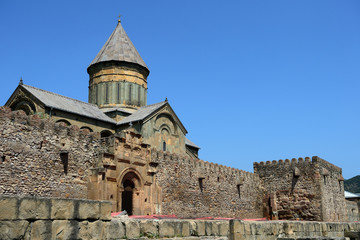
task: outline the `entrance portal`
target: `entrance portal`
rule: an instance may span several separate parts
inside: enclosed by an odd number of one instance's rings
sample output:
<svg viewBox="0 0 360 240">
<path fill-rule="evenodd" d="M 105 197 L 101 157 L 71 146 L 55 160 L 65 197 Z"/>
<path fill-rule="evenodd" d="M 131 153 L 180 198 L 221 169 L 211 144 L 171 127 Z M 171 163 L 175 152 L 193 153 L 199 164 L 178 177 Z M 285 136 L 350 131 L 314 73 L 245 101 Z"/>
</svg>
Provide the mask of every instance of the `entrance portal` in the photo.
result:
<svg viewBox="0 0 360 240">
<path fill-rule="evenodd" d="M 124 190 L 122 193 L 122 210 L 126 210 L 129 216 L 133 214 L 133 191 L 135 187 L 134 183 L 130 180 L 126 179 L 123 183 L 123 186 Z"/>
<path fill-rule="evenodd" d="M 121 184 L 119 184 L 120 189 L 119 196 L 118 209 L 121 208 L 121 211 L 126 210 L 129 215 L 139 215 L 143 214 L 143 207 L 144 209 L 143 202 L 143 186 L 139 176 L 135 171 L 131 169 L 122 177 Z"/>
</svg>

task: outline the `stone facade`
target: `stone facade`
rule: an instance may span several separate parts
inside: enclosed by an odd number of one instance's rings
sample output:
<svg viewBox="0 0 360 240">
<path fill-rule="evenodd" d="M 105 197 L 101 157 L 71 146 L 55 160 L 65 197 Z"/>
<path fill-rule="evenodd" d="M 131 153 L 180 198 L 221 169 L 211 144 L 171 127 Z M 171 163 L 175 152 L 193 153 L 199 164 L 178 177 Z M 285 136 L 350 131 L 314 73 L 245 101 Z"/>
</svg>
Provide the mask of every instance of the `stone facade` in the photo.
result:
<svg viewBox="0 0 360 240">
<path fill-rule="evenodd" d="M 0 192 L 4 194 L 46 196 L 87 198 L 88 175 L 93 167 L 100 161 L 99 154 L 101 151 L 100 137 L 98 133 L 89 133 L 88 130 L 81 130 L 75 126 L 67 126 L 61 123 L 56 123 L 46 120 L 42 120 L 36 115 L 28 116 L 22 111 L 17 111 L 13 112 L 6 108 L 0 108 L 0 124 L 2 128 L 0 135 L 0 153 L 1 157 L 0 166 Z"/>
<path fill-rule="evenodd" d="M 13 111 L 3 106 L 0 110 L 0 123 L 2 127 L 0 147 L 0 181 L 0 194 L 44 196 L 86 198 L 97 200 L 109 200 L 112 204 L 112 212 L 126 210 L 133 215 L 174 214 L 180 217 L 220 217 L 259 218 L 264 216 L 274 219 L 294 219 L 328 221 L 356 220 L 356 214 L 352 214 L 346 209 L 355 205 L 345 205 L 341 173 L 341 169 L 317 157 L 288 161 L 254 163 L 254 173 L 248 172 L 195 159 L 179 154 L 173 154 L 152 148 L 142 140 L 142 136 L 132 127 L 114 136 L 100 138 L 99 133 L 91 133 L 87 130 L 81 130 L 76 127 L 41 119 L 36 115 L 27 116 L 23 111 Z"/>
<path fill-rule="evenodd" d="M 355 201 L 350 201 L 346 200 L 345 205 L 346 203 L 347 219 L 349 221 L 358 221 L 360 219 L 359 216 L 359 208 L 358 203 L 354 202 Z"/>
<path fill-rule="evenodd" d="M 228 240 L 292 240 L 296 239 L 323 240 L 327 239 L 340 240 L 351 239 L 360 240 L 360 223 L 324 223 L 316 222 L 272 221 L 256 222 L 236 220 L 202 220 L 146 219 L 110 218 L 111 202 L 53 198 L 24 198 L 5 196 L 0 195 L 0 239 L 45 239 L 144 239 L 171 239 L 196 240 L 201 239 Z"/>
<path fill-rule="evenodd" d="M 160 151 L 156 152 L 152 151 L 152 160 L 159 163 L 156 178 L 162 190 L 162 214 L 176 214 L 177 216 L 186 217 L 190 216 L 197 217 L 207 216 L 224 217 L 259 218 L 263 216 L 262 203 L 262 199 L 263 193 L 258 176 L 252 173 L 200 160 L 195 160 L 187 157 L 164 153 Z"/>
<path fill-rule="evenodd" d="M 308 157 L 304 159 L 302 158 L 297 159 L 268 162 L 254 163 L 254 172 L 258 174 L 266 191 L 266 196 L 264 200 L 264 205 L 266 214 L 274 219 L 292 219 L 313 220 L 336 221 L 341 220 L 346 218 L 346 210 L 344 198 L 344 192 L 342 172 L 341 168 L 335 166 L 318 157 L 313 157 L 311 161 Z"/>
</svg>

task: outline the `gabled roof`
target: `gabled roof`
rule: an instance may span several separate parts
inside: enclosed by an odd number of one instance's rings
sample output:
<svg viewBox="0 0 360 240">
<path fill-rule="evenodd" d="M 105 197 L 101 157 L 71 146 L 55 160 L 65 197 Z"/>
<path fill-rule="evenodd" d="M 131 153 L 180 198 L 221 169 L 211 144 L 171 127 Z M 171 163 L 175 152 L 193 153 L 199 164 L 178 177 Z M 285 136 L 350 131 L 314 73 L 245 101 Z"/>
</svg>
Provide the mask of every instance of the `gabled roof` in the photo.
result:
<svg viewBox="0 0 360 240">
<path fill-rule="evenodd" d="M 144 106 L 140 108 L 135 112 L 131 115 L 123 119 L 117 123 L 117 125 L 121 125 L 132 122 L 137 122 L 143 120 L 150 115 L 159 109 L 167 103 L 166 101 L 162 102 L 161 102 L 145 106 Z"/>
<path fill-rule="evenodd" d="M 194 148 L 200 149 L 201 148 L 187 138 L 185 140 L 185 145 L 187 145 Z"/>
<path fill-rule="evenodd" d="M 89 66 L 100 62 L 111 61 L 122 61 L 130 63 L 134 63 L 139 65 L 145 68 L 149 71 L 145 63 L 131 41 L 127 35 L 119 21 L 115 29 L 105 44 Z"/>
<path fill-rule="evenodd" d="M 166 101 L 141 107 L 135 112 L 131 115 L 123 119 L 117 123 L 117 125 L 121 125 L 130 123 L 142 121 L 145 122 L 149 119 L 151 119 L 153 115 L 154 114 L 159 111 L 166 106 L 168 107 L 169 111 L 174 118 L 174 119 L 185 134 L 187 133 L 187 131 L 169 104 L 167 100 Z"/>
<path fill-rule="evenodd" d="M 56 109 L 76 114 L 95 119 L 111 123 L 116 124 L 116 122 L 101 111 L 97 106 L 97 105 L 84 102 L 74 99 L 57 94 L 27 85 L 18 85 L 23 88 L 31 94 L 47 107 Z"/>
</svg>

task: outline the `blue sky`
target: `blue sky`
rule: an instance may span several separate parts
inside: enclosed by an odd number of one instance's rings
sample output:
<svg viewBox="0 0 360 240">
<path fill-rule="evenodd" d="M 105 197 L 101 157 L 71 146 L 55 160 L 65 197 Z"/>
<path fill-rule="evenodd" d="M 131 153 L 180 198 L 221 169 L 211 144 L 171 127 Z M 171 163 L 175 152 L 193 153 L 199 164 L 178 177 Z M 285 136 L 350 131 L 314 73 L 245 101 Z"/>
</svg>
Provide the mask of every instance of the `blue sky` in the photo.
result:
<svg viewBox="0 0 360 240">
<path fill-rule="evenodd" d="M 360 115 L 359 111 L 360 43 L 360 1 L 309 0 L 293 1 L 268 0 L 230 1 L 87 1 L 18 1 L 1 0 L 0 5 L 1 90 L 0 105 L 4 104 L 17 85 L 21 76 L 27 84 L 87 102 L 88 75 L 86 69 L 117 25 L 117 16 L 121 13 L 123 27 L 150 69 L 148 99 L 148 104 L 163 101 L 166 97 L 189 132 L 187 137 L 201 147 L 200 154 L 201 159 L 226 165 L 252 172 L 252 162 L 311 156 L 317 155 L 342 168 L 345 179 L 360 174 Z"/>
</svg>

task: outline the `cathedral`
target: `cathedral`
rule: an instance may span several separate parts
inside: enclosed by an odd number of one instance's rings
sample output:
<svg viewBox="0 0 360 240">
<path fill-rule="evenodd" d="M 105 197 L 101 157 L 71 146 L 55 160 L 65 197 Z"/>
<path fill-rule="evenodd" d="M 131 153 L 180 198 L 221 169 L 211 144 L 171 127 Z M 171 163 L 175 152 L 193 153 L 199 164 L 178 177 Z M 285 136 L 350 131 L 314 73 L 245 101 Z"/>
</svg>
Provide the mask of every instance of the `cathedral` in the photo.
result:
<svg viewBox="0 0 360 240">
<path fill-rule="evenodd" d="M 87 70 L 89 77 L 89 94 L 88 103 L 84 102 L 31 86 L 25 85 L 22 80 L 5 105 L 14 110 L 22 110 L 29 115 L 35 114 L 45 118 L 49 118 L 57 122 L 61 122 L 67 125 L 75 125 L 82 129 L 86 129 L 92 132 L 100 132 L 102 137 L 107 137 L 120 132 L 130 127 L 134 128 L 144 138 L 144 142 L 154 148 L 172 153 L 185 154 L 193 158 L 198 158 L 199 147 L 186 138 L 187 131 L 167 100 L 147 106 L 147 78 L 150 71 L 127 35 L 119 19 L 116 28 L 89 66 Z"/>
<path fill-rule="evenodd" d="M 321 221 L 339 221 L 358 219 L 359 212 L 356 203 L 345 201 L 342 169 L 317 156 L 260 162 L 254 164 L 254 172 L 249 172 L 200 160 L 198 154 L 200 148 L 186 137 L 187 131 L 166 99 L 162 102 L 147 105 L 147 81 L 150 71 L 124 30 L 119 19 L 115 29 L 87 69 L 89 76 L 89 92 L 88 103 L 84 102 L 24 84 L 22 80 L 0 111 L 0 123 L 3 129 L 0 134 L 0 194 L 74 198 L 111 201 L 111 212 L 127 211 L 131 215 L 174 215 L 187 218 L 202 217 L 258 218 Z"/>
</svg>

